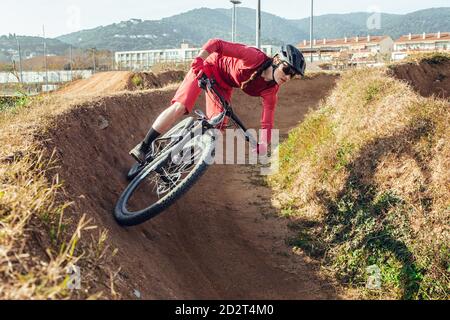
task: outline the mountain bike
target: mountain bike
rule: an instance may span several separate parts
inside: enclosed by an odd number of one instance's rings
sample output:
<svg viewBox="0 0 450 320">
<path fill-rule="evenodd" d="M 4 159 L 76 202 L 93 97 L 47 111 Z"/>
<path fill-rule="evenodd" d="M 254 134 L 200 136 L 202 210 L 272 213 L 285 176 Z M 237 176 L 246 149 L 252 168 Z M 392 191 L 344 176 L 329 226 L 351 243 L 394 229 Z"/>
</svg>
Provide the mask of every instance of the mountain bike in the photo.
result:
<svg viewBox="0 0 450 320">
<path fill-rule="evenodd" d="M 257 147 L 257 141 L 247 130 L 243 123 L 233 111 L 232 107 L 215 88 L 216 81 L 203 75 L 199 81 L 199 85 L 206 93 L 219 101 L 223 111 L 209 120 L 201 110 L 195 110 L 196 118 L 189 117 L 181 121 L 166 133 L 153 142 L 144 162 L 135 164 L 128 173 L 128 177 L 131 181 L 119 198 L 115 207 L 114 214 L 115 218 L 120 225 L 127 226 L 134 226 L 142 223 L 160 214 L 170 206 L 195 184 L 214 159 L 217 139 L 215 133 L 223 126 L 225 119 L 229 119 L 230 126 L 234 126 L 241 131 L 247 141 L 253 147 Z"/>
</svg>

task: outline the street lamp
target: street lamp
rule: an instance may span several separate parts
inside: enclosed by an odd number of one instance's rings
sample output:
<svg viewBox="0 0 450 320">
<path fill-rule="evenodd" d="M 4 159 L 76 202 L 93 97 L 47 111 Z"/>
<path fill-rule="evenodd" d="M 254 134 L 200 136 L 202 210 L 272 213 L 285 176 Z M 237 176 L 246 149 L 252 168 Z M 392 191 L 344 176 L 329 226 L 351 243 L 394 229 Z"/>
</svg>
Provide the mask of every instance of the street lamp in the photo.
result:
<svg viewBox="0 0 450 320">
<path fill-rule="evenodd" d="M 91 48 L 92 53 L 93 65 L 93 72 L 95 75 L 97 67 L 96 64 L 96 48 L 94 47 L 95 48 Z"/>
<path fill-rule="evenodd" d="M 261 47 L 261 0 L 258 0 L 257 4 L 256 23 L 256 46 L 259 50 Z"/>
<path fill-rule="evenodd" d="M 232 42 L 235 42 L 236 40 L 237 20 L 236 9 L 236 5 L 238 5 L 242 3 L 241 1 L 237 0 L 231 0 L 229 1 L 233 4 L 232 21 Z"/>
<path fill-rule="evenodd" d="M 311 10 L 310 27 L 310 46 L 311 54 L 310 58 L 312 64 L 313 61 L 313 41 L 314 25 L 313 21 L 314 17 L 314 0 L 311 0 Z"/>
<path fill-rule="evenodd" d="M 43 44 L 44 58 L 44 62 L 45 74 L 46 74 L 45 79 L 46 87 L 48 91 L 49 79 L 48 69 L 47 56 L 47 49 L 45 31 L 45 25 L 43 25 Z"/>
</svg>

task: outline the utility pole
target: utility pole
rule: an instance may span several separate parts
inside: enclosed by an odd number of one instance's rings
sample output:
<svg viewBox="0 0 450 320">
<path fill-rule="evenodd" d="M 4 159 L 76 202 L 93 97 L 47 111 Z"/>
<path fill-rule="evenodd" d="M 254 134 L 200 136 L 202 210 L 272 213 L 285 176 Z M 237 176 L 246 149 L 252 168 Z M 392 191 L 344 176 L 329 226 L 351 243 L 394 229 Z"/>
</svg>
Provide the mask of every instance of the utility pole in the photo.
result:
<svg viewBox="0 0 450 320">
<path fill-rule="evenodd" d="M 14 36 L 16 40 L 18 50 L 19 60 L 19 68 L 20 80 L 19 82 L 23 84 L 23 72 L 22 63 L 21 48 L 20 43 L 15 33 Z"/>
<path fill-rule="evenodd" d="M 71 44 L 70 46 L 70 81 L 74 80 L 73 79 L 73 49 Z"/>
<path fill-rule="evenodd" d="M 114 71 L 116 66 L 116 61 L 114 56 L 114 52 L 112 52 L 111 55 L 111 71 Z M 147 54 L 147 68 L 150 68 L 150 54 Z"/>
<path fill-rule="evenodd" d="M 259 50 L 261 47 L 261 0 L 258 0 L 257 4 L 256 21 L 256 46 Z"/>
<path fill-rule="evenodd" d="M 44 63 L 46 84 L 46 90 L 48 90 L 49 79 L 48 78 L 48 73 L 47 56 L 47 49 L 46 44 L 45 31 L 45 27 L 43 24 L 43 38 L 44 56 Z"/>
<path fill-rule="evenodd" d="M 311 11 L 310 28 L 310 46 L 311 52 L 310 61 L 313 62 L 313 29 L 314 23 L 313 25 L 314 9 L 314 0 L 311 0 Z"/>
<path fill-rule="evenodd" d="M 237 36 L 237 19 L 236 6 L 242 3 L 241 1 L 237 0 L 231 0 L 229 1 L 233 4 L 232 19 L 232 42 L 236 42 Z"/>
<path fill-rule="evenodd" d="M 96 48 L 92 48 L 93 60 L 93 72 L 95 75 L 96 71 Z"/>
</svg>

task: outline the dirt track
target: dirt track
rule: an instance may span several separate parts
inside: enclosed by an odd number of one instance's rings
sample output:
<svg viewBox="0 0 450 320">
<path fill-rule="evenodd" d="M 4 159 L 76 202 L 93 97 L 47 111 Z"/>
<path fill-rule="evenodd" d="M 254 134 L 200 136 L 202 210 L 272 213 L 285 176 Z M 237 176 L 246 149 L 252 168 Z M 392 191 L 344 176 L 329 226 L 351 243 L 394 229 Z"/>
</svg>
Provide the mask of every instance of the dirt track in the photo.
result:
<svg viewBox="0 0 450 320">
<path fill-rule="evenodd" d="M 71 96 L 102 95 L 114 93 L 127 90 L 130 91 L 157 88 L 162 88 L 170 83 L 182 81 L 186 72 L 182 71 L 168 71 L 157 74 L 154 74 L 150 72 L 142 72 L 136 73 L 125 71 L 115 71 L 113 72 L 103 72 L 95 74 L 91 78 L 78 80 L 71 83 L 57 91 L 56 94 L 61 94 Z M 134 83 L 133 79 L 134 75 L 138 77 L 138 82 Z"/>
<path fill-rule="evenodd" d="M 412 86 L 413 89 L 421 95 L 426 97 L 433 96 L 443 99 L 450 99 L 450 61 L 446 61 L 440 64 L 425 62 L 420 62 L 418 65 L 413 63 L 394 65 L 391 70 L 391 74 L 397 78 L 405 81 Z"/>
<path fill-rule="evenodd" d="M 83 95 L 96 93 L 99 94 L 104 94 L 124 90 L 127 84 L 128 80 L 132 73 L 131 72 L 123 71 L 122 72 L 118 71 L 119 72 L 108 72 L 98 73 L 87 79 L 83 79 L 75 81 L 67 86 L 58 91 L 58 94 Z"/>
<path fill-rule="evenodd" d="M 56 147 L 62 166 L 59 172 L 65 183 L 69 199 L 75 202 L 72 214 L 79 215 L 86 213 L 95 220 L 98 225 L 109 230 L 110 245 L 119 249 L 118 258 L 122 270 L 119 274 L 116 289 L 123 298 L 135 298 L 133 290 L 139 290 L 144 299 L 166 298 L 201 299 L 323 299 L 338 298 L 336 291 L 329 282 L 319 277 L 316 266 L 302 255 L 294 255 L 284 243 L 288 232 L 286 219 L 278 218 L 270 202 L 271 190 L 261 185 L 257 169 L 245 166 L 212 166 L 195 186 L 187 194 L 165 213 L 138 227 L 126 229 L 119 227 L 113 219 L 112 210 L 119 195 L 127 183 L 123 174 L 133 162 L 126 153 L 145 133 L 148 127 L 173 96 L 174 90 L 158 90 L 108 96 L 92 101 L 61 116 L 58 120 L 58 127 L 50 131 L 47 144 L 49 151 Z M 309 108 L 313 107 L 333 88 L 336 76 L 321 75 L 312 79 L 292 82 L 282 88 L 276 116 L 276 125 L 284 135 L 301 120 Z M 236 91 L 233 100 L 235 110 L 249 127 L 258 128 L 261 109 L 260 100 Z M 98 283 L 110 281 L 106 277 Z M 204 103 L 202 98 L 199 103 L 204 109 Z"/>
</svg>

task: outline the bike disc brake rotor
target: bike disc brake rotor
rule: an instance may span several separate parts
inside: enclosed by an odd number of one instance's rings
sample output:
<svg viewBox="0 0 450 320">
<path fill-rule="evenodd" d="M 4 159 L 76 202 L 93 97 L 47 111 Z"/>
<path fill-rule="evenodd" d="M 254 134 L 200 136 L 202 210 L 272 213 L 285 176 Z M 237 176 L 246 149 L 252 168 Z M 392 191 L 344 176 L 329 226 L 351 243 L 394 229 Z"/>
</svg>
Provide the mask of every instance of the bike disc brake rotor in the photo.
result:
<svg viewBox="0 0 450 320">
<path fill-rule="evenodd" d="M 202 136 L 198 136 L 193 138 L 185 144 L 180 152 L 169 155 L 167 160 L 162 163 L 157 169 L 151 171 L 140 184 L 131 197 L 128 202 L 127 209 L 133 212 L 140 210 L 161 199 L 179 185 L 189 174 L 195 166 L 205 149 L 205 145 L 202 141 Z"/>
</svg>

